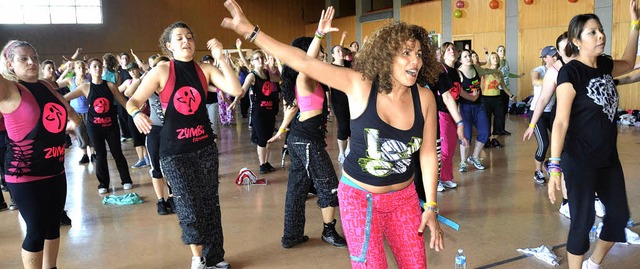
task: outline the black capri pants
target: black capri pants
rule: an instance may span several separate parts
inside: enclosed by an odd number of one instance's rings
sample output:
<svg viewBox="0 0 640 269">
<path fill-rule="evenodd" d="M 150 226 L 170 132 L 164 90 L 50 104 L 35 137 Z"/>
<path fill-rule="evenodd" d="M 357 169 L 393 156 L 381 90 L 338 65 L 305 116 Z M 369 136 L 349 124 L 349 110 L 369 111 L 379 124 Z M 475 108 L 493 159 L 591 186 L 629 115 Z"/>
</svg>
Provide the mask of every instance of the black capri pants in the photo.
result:
<svg viewBox="0 0 640 269">
<path fill-rule="evenodd" d="M 606 210 L 606 214 L 603 219 L 603 227 L 600 235 L 600 239 L 611 242 L 626 242 L 625 227 L 630 216 L 622 167 L 617 152 L 614 159 L 610 161 L 610 165 L 602 168 L 596 168 L 591 165 L 581 163 L 563 152 L 561 165 L 565 178 L 571 216 L 571 222 L 567 245 L 567 251 L 575 255 L 582 255 L 588 251 L 590 246 L 589 233 L 595 219 L 595 211 L 594 204 L 596 191 Z"/>
<path fill-rule="evenodd" d="M 252 110 L 252 123 L 253 127 L 252 132 L 252 142 L 256 144 L 260 147 L 267 147 L 267 141 L 273 136 L 275 125 L 275 115 L 274 111 L 270 111 L 257 109 Z"/>
<path fill-rule="evenodd" d="M 66 200 L 67 186 L 65 172 L 60 174 L 46 179 L 23 183 L 7 183 L 7 186 L 11 192 L 12 197 L 17 205 L 27 227 L 26 235 L 22 245 L 23 249 L 30 252 L 41 252 L 44 248 L 45 240 L 54 240 L 60 238 L 60 215 L 64 208 Z"/>
<path fill-rule="evenodd" d="M 133 141 L 133 145 L 134 147 L 145 146 L 145 136 L 144 134 L 139 132 L 137 128 L 133 119 L 129 119 L 127 122 L 130 134 L 132 137 Z"/>
<path fill-rule="evenodd" d="M 152 125 L 151 131 L 146 137 L 146 146 L 148 153 L 151 167 L 150 172 L 152 178 L 156 179 L 160 179 L 164 177 L 161 170 L 160 161 L 160 133 L 162 129 L 162 126 Z"/>
<path fill-rule="evenodd" d="M 344 92 L 335 89 L 331 89 L 331 100 L 332 104 L 333 112 L 336 118 L 338 126 L 337 137 L 338 140 L 347 140 L 350 136 L 350 112 L 349 107 L 348 98 Z"/>
<path fill-rule="evenodd" d="M 546 158 L 546 154 L 550 144 L 550 139 L 549 134 L 551 131 L 553 123 L 552 120 L 552 112 L 543 112 L 540 118 L 536 123 L 534 130 L 534 134 L 536 138 L 538 145 L 535 154 L 535 160 L 539 162 L 543 162 Z M 531 119 L 534 111 L 529 111 L 529 119 Z"/>
<path fill-rule="evenodd" d="M 498 134 L 498 132 L 502 131 L 500 126 L 504 126 L 505 114 L 502 106 L 502 102 L 500 96 L 482 96 L 480 99 L 482 104 L 484 105 L 487 116 L 489 127 L 494 126 L 491 133 L 494 135 Z M 493 125 L 491 124 L 493 119 Z"/>
</svg>

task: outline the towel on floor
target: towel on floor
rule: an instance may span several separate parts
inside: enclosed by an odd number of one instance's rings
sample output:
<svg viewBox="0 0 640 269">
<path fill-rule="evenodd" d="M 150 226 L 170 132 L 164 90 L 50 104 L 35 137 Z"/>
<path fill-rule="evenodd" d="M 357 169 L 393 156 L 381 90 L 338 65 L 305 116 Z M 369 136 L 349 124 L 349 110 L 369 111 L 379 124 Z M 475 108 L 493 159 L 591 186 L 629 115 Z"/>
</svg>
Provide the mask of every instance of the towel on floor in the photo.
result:
<svg viewBox="0 0 640 269">
<path fill-rule="evenodd" d="M 518 252 L 526 255 L 530 255 L 543 261 L 547 263 L 548 264 L 555 266 L 559 266 L 559 262 L 561 258 L 556 255 L 555 254 L 551 249 L 549 246 L 542 245 L 542 246 L 535 248 L 533 248 L 517 249 Z"/>
<path fill-rule="evenodd" d="M 103 204 L 124 205 L 128 205 L 139 204 L 143 202 L 142 200 L 137 193 L 133 192 L 134 193 L 128 193 L 121 195 L 110 195 L 103 198 L 102 202 Z"/>
</svg>

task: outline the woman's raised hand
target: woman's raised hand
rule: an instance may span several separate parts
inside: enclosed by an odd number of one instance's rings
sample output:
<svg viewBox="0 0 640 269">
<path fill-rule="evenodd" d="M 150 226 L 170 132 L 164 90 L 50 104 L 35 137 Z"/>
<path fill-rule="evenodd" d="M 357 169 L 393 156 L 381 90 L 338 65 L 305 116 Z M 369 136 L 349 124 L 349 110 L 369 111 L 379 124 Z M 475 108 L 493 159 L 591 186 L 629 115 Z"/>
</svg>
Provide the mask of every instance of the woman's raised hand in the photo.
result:
<svg viewBox="0 0 640 269">
<path fill-rule="evenodd" d="M 326 11 L 325 13 L 325 10 L 322 11 L 317 30 L 318 30 L 320 34 L 327 34 L 327 33 L 339 31 L 339 29 L 334 27 L 332 27 L 331 23 L 335 13 L 335 9 L 331 6 L 329 6 Z"/>
<path fill-rule="evenodd" d="M 224 60 L 222 57 L 223 55 L 223 47 L 222 45 L 217 39 L 213 38 L 214 39 L 210 39 L 207 43 L 207 47 L 211 52 L 213 58 L 215 59 Z"/>
<path fill-rule="evenodd" d="M 232 18 L 227 17 L 223 18 L 221 25 L 224 28 L 234 30 L 238 34 L 246 38 L 251 34 L 255 26 L 247 19 L 238 3 L 233 0 L 225 0 L 224 5 L 230 13 Z"/>
</svg>

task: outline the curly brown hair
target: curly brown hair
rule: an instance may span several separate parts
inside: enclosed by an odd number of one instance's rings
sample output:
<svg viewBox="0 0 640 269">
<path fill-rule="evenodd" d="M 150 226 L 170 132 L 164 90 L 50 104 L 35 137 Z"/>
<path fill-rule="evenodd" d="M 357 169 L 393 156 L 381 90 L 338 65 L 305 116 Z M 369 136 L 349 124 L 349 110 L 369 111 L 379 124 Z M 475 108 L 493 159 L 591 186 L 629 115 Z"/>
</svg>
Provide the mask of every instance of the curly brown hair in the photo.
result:
<svg viewBox="0 0 640 269">
<path fill-rule="evenodd" d="M 379 92 L 387 93 L 391 91 L 392 85 L 391 71 L 394 57 L 400 54 L 407 41 L 419 41 L 421 47 L 423 64 L 418 74 L 417 80 L 417 84 L 422 85 L 431 84 L 435 82 L 439 74 L 440 69 L 436 60 L 433 56 L 436 48 L 426 30 L 422 27 L 415 25 L 410 25 L 403 22 L 394 22 L 384 26 L 376 31 L 356 55 L 353 64 L 353 69 L 362 73 L 365 78 L 373 81 L 377 81 L 379 85 Z"/>
</svg>

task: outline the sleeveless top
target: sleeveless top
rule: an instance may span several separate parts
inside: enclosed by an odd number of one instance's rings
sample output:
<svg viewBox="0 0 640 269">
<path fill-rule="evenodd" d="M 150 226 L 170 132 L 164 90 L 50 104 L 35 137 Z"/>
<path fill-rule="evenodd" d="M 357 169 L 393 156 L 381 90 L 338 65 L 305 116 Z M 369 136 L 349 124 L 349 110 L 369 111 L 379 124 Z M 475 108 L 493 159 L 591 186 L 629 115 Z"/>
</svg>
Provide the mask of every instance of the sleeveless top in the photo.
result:
<svg viewBox="0 0 640 269">
<path fill-rule="evenodd" d="M 206 78 L 200 67 L 194 61 L 186 62 L 172 60 L 170 63 L 169 78 L 160 94 L 160 101 L 166 109 L 164 125 L 161 132 L 160 147 L 160 157 L 172 156 L 180 154 L 194 152 L 214 143 L 213 138 L 213 132 L 209 123 L 206 106 L 207 84 Z"/>
<path fill-rule="evenodd" d="M 110 71 L 109 71 L 105 69 L 105 71 L 102 77 L 103 80 L 108 81 L 115 84 L 117 83 L 117 73 Z"/>
<path fill-rule="evenodd" d="M 76 112 L 80 114 L 84 114 L 88 112 L 89 106 L 87 99 L 83 94 L 79 97 L 69 101 L 70 105 Z M 72 91 L 76 90 L 78 86 L 76 83 L 76 76 L 75 76 L 71 78 L 70 88 L 69 86 L 71 92 Z M 90 82 L 86 79 L 85 80 L 86 82 Z"/>
<path fill-rule="evenodd" d="M 109 128 L 118 128 L 117 113 L 113 94 L 108 86 L 107 81 L 103 80 L 101 84 L 98 85 L 91 82 L 89 93 L 87 99 L 89 103 L 89 107 L 87 120 L 87 124 L 90 126 L 108 129 Z"/>
<path fill-rule="evenodd" d="M 253 94 L 253 108 L 256 112 L 261 113 L 269 112 L 273 113 L 276 111 L 274 107 L 274 99 L 277 98 L 277 89 L 274 83 L 271 82 L 268 72 L 266 72 L 266 79 L 262 79 L 255 71 L 252 71 L 255 77 L 254 85 L 251 86 L 251 90 Z"/>
<path fill-rule="evenodd" d="M 325 140 L 327 131 L 327 119 L 328 111 L 327 102 L 325 102 L 324 96 L 325 92 L 329 90 L 325 84 L 317 83 L 318 86 L 312 95 L 319 93 L 322 97 L 319 109 L 322 109 L 322 113 L 302 121 L 299 120 L 299 114 L 294 119 L 291 124 L 290 134 L 299 137 L 305 138 L 320 144 L 326 146 Z M 300 98 L 296 98 L 298 103 L 300 102 Z M 297 104 L 300 108 L 300 103 Z"/>
<path fill-rule="evenodd" d="M 322 109 L 325 97 L 321 84 L 316 82 L 316 87 L 313 92 L 309 95 L 305 96 L 299 96 L 296 85 L 295 91 L 297 102 L 300 112 L 303 112 L 315 110 Z"/>
<path fill-rule="evenodd" d="M 22 100 L 14 112 L 2 115 L 4 116 L 8 138 L 7 149 L 5 153 L 5 169 L 6 181 L 12 183 L 19 183 L 30 182 L 44 179 L 64 173 L 65 131 L 67 120 L 67 111 L 63 104 L 56 96 L 52 86 L 43 81 L 32 83 L 21 81 L 16 84 Z"/>
<path fill-rule="evenodd" d="M 472 93 L 472 89 L 473 89 L 477 90 L 475 94 L 481 94 L 480 81 L 481 83 L 480 78 L 477 71 L 475 73 L 477 74 L 471 78 L 467 78 L 463 72 L 459 72 L 462 74 L 462 82 L 461 82 L 463 90 L 470 94 Z M 480 100 L 481 96 L 474 101 L 471 101 L 464 98 L 459 99 L 461 104 L 480 104 Z M 474 69 L 475 71 L 475 67 L 471 67 Z"/>
<path fill-rule="evenodd" d="M 412 154 L 418 151 L 421 147 L 424 125 L 424 120 L 417 86 L 411 87 L 411 94 L 413 102 L 414 120 L 412 127 L 408 130 L 400 130 L 384 122 L 377 113 L 376 104 L 378 92 L 378 86 L 375 81 L 372 86 L 365 111 L 356 119 L 351 120 L 351 151 L 344 162 L 344 171 L 353 178 L 364 183 L 375 186 L 386 186 L 407 181 L 414 175 L 414 164 L 412 160 Z"/>
</svg>

